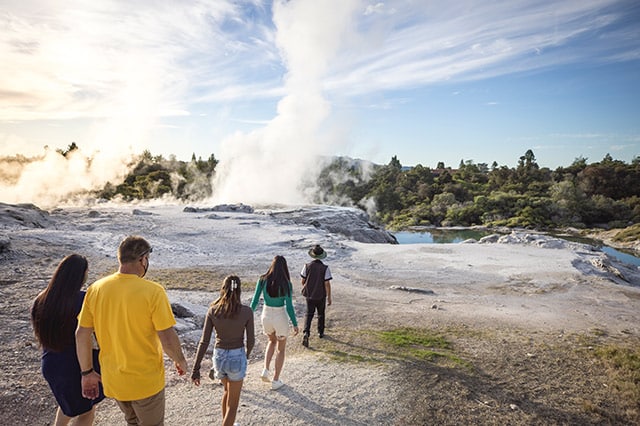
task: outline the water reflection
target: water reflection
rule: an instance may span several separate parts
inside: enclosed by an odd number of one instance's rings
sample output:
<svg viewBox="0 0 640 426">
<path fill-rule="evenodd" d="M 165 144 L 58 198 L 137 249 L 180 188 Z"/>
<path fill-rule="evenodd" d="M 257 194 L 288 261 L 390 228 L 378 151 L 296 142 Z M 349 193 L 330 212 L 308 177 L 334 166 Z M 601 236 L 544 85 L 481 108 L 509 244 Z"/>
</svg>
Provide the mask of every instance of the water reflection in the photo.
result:
<svg viewBox="0 0 640 426">
<path fill-rule="evenodd" d="M 405 231 L 394 233 L 395 236 L 399 244 L 433 243 L 438 243 L 442 244 L 451 243 L 458 243 L 470 239 L 479 240 L 484 237 L 495 233 L 484 230 L 470 229 L 452 229 L 434 228 L 427 231 L 422 231 L 418 232 L 410 231 Z"/>
</svg>

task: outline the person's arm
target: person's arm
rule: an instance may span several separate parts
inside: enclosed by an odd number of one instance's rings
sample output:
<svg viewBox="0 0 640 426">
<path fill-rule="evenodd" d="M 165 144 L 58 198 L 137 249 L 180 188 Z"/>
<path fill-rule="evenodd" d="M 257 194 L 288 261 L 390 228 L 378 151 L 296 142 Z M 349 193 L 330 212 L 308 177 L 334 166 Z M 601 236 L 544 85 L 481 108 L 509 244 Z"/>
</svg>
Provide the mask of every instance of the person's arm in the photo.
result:
<svg viewBox="0 0 640 426">
<path fill-rule="evenodd" d="M 259 279 L 256 284 L 256 286 L 254 294 L 251 303 L 250 307 L 253 312 L 256 308 L 260 298 L 260 295 L 262 290 L 262 286 L 261 283 L 263 282 Z"/>
<path fill-rule="evenodd" d="M 75 333 L 76 339 L 76 351 L 81 373 L 81 384 L 83 397 L 90 399 L 96 399 L 99 395 L 99 384 L 101 377 L 93 368 L 93 357 L 92 340 L 93 328 L 90 328 L 78 326 Z"/>
<path fill-rule="evenodd" d="M 192 371 L 191 378 L 194 384 L 199 385 L 200 383 L 200 370 L 201 362 L 208 348 L 213 329 L 213 324 L 211 318 L 209 314 L 207 314 L 203 327 L 202 335 L 198 345 L 196 356 L 193 367 Z"/>
<path fill-rule="evenodd" d="M 330 305 L 332 304 L 331 289 L 331 284 L 329 280 L 327 280 L 324 282 L 327 299 L 327 304 Z"/>
<path fill-rule="evenodd" d="M 254 321 L 253 312 L 249 317 L 247 322 L 245 326 L 246 338 L 246 355 L 248 359 L 255 344 L 255 336 Z"/>
<path fill-rule="evenodd" d="M 164 351 L 174 362 L 176 369 L 180 375 L 184 375 L 188 368 L 186 360 L 183 353 L 178 335 L 174 327 L 167 328 L 169 329 L 157 331 L 158 336 L 162 345 Z"/>
<path fill-rule="evenodd" d="M 285 301 L 286 311 L 291 322 L 294 328 L 294 335 L 297 335 L 299 331 L 296 317 L 295 312 L 292 301 L 292 293 L 293 291 L 291 282 L 289 285 L 290 294 L 285 297 Z"/>
</svg>

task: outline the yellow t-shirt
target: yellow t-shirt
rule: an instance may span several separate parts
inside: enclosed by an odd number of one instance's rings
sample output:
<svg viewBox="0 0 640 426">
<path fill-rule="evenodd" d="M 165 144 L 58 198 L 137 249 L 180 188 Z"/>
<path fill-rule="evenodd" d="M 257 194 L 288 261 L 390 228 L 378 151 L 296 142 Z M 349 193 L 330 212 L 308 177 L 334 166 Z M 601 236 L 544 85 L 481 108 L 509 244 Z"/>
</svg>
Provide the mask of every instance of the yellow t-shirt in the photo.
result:
<svg viewBox="0 0 640 426">
<path fill-rule="evenodd" d="M 176 324 L 166 292 L 161 285 L 132 274 L 123 274 L 118 272 L 99 280 L 88 287 L 82 308 L 78 318 L 80 326 L 94 329 L 100 349 L 99 359 L 105 395 L 120 401 L 132 401 L 147 398 L 161 391 L 165 385 L 165 377 L 162 346 L 156 331 L 168 329 Z"/>
</svg>

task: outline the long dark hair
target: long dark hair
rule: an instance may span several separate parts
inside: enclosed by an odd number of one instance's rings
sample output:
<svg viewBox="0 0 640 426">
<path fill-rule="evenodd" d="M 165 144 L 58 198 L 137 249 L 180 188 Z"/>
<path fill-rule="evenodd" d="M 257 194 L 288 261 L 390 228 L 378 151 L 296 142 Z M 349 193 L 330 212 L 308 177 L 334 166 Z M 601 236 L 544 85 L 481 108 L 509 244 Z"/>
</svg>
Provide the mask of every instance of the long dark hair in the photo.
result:
<svg viewBox="0 0 640 426">
<path fill-rule="evenodd" d="M 219 317 L 228 318 L 233 317 L 240 308 L 241 304 L 241 282 L 239 277 L 235 275 L 228 275 L 223 281 L 220 291 L 220 295 L 211 305 L 214 310 L 214 316 Z"/>
<path fill-rule="evenodd" d="M 77 295 L 85 281 L 88 264 L 86 257 L 76 254 L 71 254 L 63 259 L 56 269 L 46 289 L 41 292 L 34 300 L 31 312 L 31 320 L 35 336 L 39 344 L 43 347 L 53 351 L 59 352 L 74 342 L 74 335 L 77 322 Z"/>
<path fill-rule="evenodd" d="M 286 260 L 283 256 L 277 254 L 274 258 L 267 272 L 259 278 L 266 283 L 266 289 L 268 294 L 272 297 L 281 297 L 290 295 L 290 275 Z"/>
</svg>

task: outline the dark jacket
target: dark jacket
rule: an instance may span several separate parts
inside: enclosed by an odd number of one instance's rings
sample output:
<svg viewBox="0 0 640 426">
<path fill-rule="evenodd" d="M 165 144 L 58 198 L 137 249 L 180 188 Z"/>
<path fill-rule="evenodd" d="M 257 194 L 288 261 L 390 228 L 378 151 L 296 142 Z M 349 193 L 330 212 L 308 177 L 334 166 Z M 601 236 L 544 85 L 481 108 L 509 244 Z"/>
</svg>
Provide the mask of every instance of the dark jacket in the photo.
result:
<svg viewBox="0 0 640 426">
<path fill-rule="evenodd" d="M 306 277 L 303 276 L 306 280 L 302 290 L 302 293 L 306 298 L 314 300 L 320 300 L 326 298 L 325 279 L 325 273 L 328 266 L 324 264 L 319 260 L 315 260 L 305 265 Z"/>
</svg>

